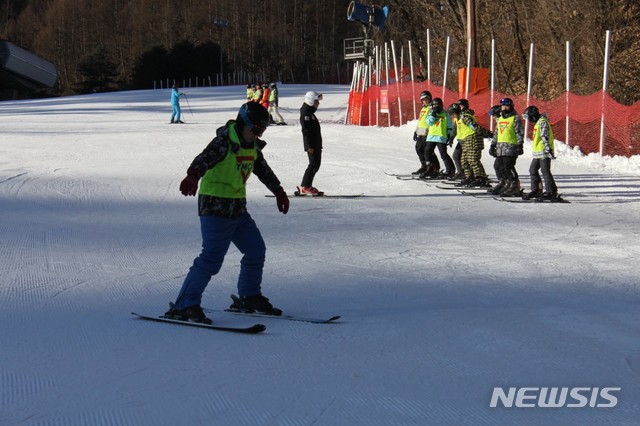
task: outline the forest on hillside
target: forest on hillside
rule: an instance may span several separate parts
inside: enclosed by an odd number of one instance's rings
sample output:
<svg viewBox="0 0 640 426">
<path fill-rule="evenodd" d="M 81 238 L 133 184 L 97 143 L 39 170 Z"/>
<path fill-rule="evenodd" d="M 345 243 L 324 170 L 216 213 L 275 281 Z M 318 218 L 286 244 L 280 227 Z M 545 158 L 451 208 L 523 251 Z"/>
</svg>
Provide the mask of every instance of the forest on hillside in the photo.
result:
<svg viewBox="0 0 640 426">
<path fill-rule="evenodd" d="M 278 80 L 300 83 L 349 83 L 352 65 L 343 58 L 343 43 L 345 39 L 363 36 L 362 25 L 346 20 L 348 0 L 0 0 L 0 37 L 55 64 L 58 71 L 58 82 L 51 94 L 69 94 L 95 91 L 152 88 L 155 80 L 182 80 L 220 74 L 226 84 L 232 74 L 260 75 L 267 81 Z M 520 94 L 526 92 L 530 44 L 535 43 L 535 62 L 532 94 L 539 99 L 552 99 L 565 92 L 565 43 L 571 42 L 571 88 L 575 94 L 590 94 L 602 89 L 606 29 L 611 31 L 609 94 L 620 103 L 631 104 L 640 99 L 640 6 L 637 0 L 506 0 L 498 2 L 475 0 L 477 66 L 489 68 L 491 61 L 491 40 L 496 44 L 496 89 L 504 93 Z M 457 90 L 457 69 L 467 65 L 466 0 L 391 0 L 367 2 L 376 5 L 389 4 L 390 16 L 382 30 L 372 32 L 377 45 L 392 41 L 407 50 L 408 41 L 412 42 L 415 61 L 427 62 L 427 29 L 430 35 L 432 80 L 439 85 L 443 81 L 446 39 L 451 41 L 447 80 L 447 87 Z"/>
</svg>

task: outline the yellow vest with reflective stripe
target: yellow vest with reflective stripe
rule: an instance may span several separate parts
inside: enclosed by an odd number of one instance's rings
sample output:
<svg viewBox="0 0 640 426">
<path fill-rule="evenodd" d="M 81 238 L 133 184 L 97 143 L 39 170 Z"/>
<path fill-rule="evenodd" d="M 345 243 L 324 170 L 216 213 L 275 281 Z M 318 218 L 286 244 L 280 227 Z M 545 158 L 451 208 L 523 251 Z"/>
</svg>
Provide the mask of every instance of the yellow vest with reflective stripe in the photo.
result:
<svg viewBox="0 0 640 426">
<path fill-rule="evenodd" d="M 500 117 L 497 121 L 495 130 L 497 133 L 497 143 L 504 143 L 517 144 L 517 136 L 515 130 L 515 126 L 514 122 L 516 117 L 515 115 L 505 118 Z"/>
<path fill-rule="evenodd" d="M 257 148 L 242 148 L 236 130 L 235 124 L 229 125 L 229 146 L 227 154 L 223 161 L 217 164 L 206 172 L 201 181 L 199 193 L 203 195 L 208 195 L 223 198 L 232 198 L 237 199 L 246 198 L 246 182 L 252 173 L 257 154 Z M 234 153 L 234 148 L 238 151 Z"/>
<path fill-rule="evenodd" d="M 416 132 L 417 135 L 421 136 L 425 136 L 428 132 L 428 126 L 426 122 L 426 120 L 431 110 L 429 105 L 425 106 L 422 106 L 418 120 Z"/>
<path fill-rule="evenodd" d="M 448 127 L 447 116 L 445 112 L 442 112 L 437 115 L 435 123 L 429 127 L 429 132 L 428 132 L 430 136 L 438 136 L 442 137 L 446 140 L 448 133 Z"/>
<path fill-rule="evenodd" d="M 546 117 L 541 117 L 535 125 L 533 130 L 532 141 L 532 153 L 540 152 L 544 152 L 544 142 L 540 134 L 539 129 L 540 125 L 543 120 L 547 122 L 549 133 L 549 145 L 551 150 L 555 149 L 554 148 L 554 138 L 552 129 Z"/>
</svg>

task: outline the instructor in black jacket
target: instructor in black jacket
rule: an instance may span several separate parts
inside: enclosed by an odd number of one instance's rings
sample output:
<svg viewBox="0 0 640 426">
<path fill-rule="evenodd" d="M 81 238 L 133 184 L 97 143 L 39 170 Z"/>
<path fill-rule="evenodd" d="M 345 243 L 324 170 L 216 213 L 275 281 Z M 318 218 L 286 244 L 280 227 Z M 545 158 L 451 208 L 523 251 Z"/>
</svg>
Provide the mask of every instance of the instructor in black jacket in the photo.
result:
<svg viewBox="0 0 640 426">
<path fill-rule="evenodd" d="M 313 186 L 313 180 L 321 165 L 322 149 L 322 139 L 320 125 L 315 114 L 319 105 L 319 101 L 322 100 L 322 94 L 312 91 L 310 91 L 305 94 L 304 102 L 300 110 L 300 118 L 301 128 L 303 136 L 304 148 L 308 155 L 309 163 L 302 180 L 300 188 L 300 193 L 310 195 L 320 195 L 323 194 Z"/>
</svg>

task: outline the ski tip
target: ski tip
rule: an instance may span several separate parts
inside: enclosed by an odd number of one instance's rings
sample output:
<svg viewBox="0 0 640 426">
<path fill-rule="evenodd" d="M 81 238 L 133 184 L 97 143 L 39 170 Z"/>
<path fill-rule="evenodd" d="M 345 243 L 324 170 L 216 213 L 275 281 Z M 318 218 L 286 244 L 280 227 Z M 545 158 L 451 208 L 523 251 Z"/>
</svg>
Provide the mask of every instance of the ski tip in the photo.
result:
<svg viewBox="0 0 640 426">
<path fill-rule="evenodd" d="M 327 322 L 333 322 L 338 320 L 342 317 L 339 315 L 335 316 L 334 316 L 328 319 Z"/>
</svg>

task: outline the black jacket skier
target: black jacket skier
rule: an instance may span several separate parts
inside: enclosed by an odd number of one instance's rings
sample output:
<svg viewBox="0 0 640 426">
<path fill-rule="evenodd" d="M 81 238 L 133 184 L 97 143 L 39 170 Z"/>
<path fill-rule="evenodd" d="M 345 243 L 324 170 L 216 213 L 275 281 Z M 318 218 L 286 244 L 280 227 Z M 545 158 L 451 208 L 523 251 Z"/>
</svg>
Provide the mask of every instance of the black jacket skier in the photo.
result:
<svg viewBox="0 0 640 426">
<path fill-rule="evenodd" d="M 307 152 L 310 148 L 316 150 L 322 150 L 322 138 L 320 125 L 315 114 L 317 107 L 308 105 L 307 103 L 304 103 L 300 109 L 300 120 L 303 137 L 304 151 Z"/>
<path fill-rule="evenodd" d="M 320 100 L 322 100 L 322 95 L 312 91 L 306 93 L 303 105 L 300 109 L 300 120 L 303 137 L 303 144 L 305 152 L 307 152 L 309 163 L 303 177 L 300 188 L 300 192 L 304 194 L 315 195 L 319 195 L 319 191 L 313 187 L 313 182 L 315 175 L 319 169 L 321 164 L 322 150 L 322 139 L 320 125 L 315 113 L 319 105 Z"/>
</svg>

